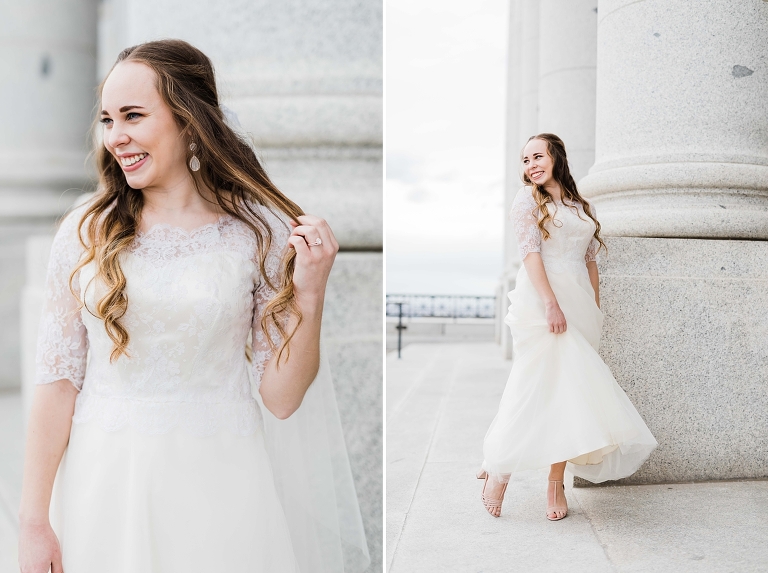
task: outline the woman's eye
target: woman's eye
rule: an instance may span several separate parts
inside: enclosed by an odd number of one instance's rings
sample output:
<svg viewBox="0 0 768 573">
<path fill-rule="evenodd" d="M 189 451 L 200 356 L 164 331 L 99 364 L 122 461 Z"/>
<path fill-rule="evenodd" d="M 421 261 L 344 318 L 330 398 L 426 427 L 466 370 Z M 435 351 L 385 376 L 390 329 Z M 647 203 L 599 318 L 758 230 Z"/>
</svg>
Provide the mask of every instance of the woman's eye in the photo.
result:
<svg viewBox="0 0 768 573">
<path fill-rule="evenodd" d="M 104 117 L 99 120 L 101 124 L 105 125 L 105 126 L 110 124 L 112 120 L 110 119 L 112 118 Z"/>
<path fill-rule="evenodd" d="M 132 115 L 133 116 L 140 117 L 140 114 L 135 112 L 128 112 L 130 113 L 126 114 L 126 119 L 130 120 Z"/>
</svg>

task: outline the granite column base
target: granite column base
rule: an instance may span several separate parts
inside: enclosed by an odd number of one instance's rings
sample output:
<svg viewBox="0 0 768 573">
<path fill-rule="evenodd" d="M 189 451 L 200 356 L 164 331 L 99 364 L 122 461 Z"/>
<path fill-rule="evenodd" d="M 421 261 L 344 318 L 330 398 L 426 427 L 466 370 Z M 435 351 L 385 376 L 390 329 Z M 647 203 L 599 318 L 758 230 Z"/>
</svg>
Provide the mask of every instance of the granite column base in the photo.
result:
<svg viewBox="0 0 768 573">
<path fill-rule="evenodd" d="M 660 444 L 650 458 L 634 475 L 619 481 L 625 484 L 644 484 L 768 477 L 768 241 L 607 237 L 608 252 L 599 262 L 601 302 L 605 317 L 600 353 Z M 591 486 L 589 482 L 577 478 L 575 486 Z"/>
</svg>

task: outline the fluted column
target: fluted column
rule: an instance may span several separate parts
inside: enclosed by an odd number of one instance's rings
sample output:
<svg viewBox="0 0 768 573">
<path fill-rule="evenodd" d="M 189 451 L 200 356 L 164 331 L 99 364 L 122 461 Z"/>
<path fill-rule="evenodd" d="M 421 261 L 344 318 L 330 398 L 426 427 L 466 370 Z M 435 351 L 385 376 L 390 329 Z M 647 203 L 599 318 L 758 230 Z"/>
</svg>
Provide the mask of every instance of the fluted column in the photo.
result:
<svg viewBox="0 0 768 573">
<path fill-rule="evenodd" d="M 758 0 L 697 2 L 649 0 L 640 3 L 627 0 L 599 0 L 596 142 L 596 162 L 580 186 L 585 195 L 596 200 L 605 234 L 637 237 L 768 238 L 768 52 L 768 3 Z"/>
<path fill-rule="evenodd" d="M 508 55 L 505 172 L 504 193 L 505 197 L 504 210 L 505 219 L 504 230 L 504 269 L 500 284 L 497 289 L 496 322 L 497 341 L 501 344 L 503 356 L 507 359 L 512 359 L 512 340 L 509 330 L 504 321 L 508 305 L 507 293 L 514 288 L 516 274 L 521 264 L 517 248 L 517 243 L 512 225 L 508 218 L 515 195 L 521 184 L 519 173 L 519 144 L 521 137 L 521 108 L 523 85 L 521 72 L 522 68 L 521 58 L 523 47 L 523 4 L 525 0 L 511 0 L 509 10 Z"/>
<path fill-rule="evenodd" d="M 576 181 L 582 178 L 594 163 L 596 66 L 597 50 L 597 0 L 540 0 L 538 93 L 538 131 L 555 133 L 563 140 L 566 146 L 571 172 Z"/>
<path fill-rule="evenodd" d="M 519 0 L 519 35 L 520 39 L 519 50 L 519 91 L 520 95 L 518 129 L 516 145 L 511 140 L 512 148 L 510 154 L 512 159 L 517 159 L 515 167 L 519 174 L 519 152 L 526 140 L 532 135 L 538 134 L 539 78 L 539 39 L 540 17 L 540 0 Z"/>
<path fill-rule="evenodd" d="M 36 0 L 17 2 L 2 0 L 0 4 L 0 146 L 0 320 L 4 327 L 0 332 L 0 387 L 18 386 L 20 380 L 19 303 L 24 280 L 23 271 L 26 238 L 32 234 L 52 232 L 54 220 L 66 210 L 88 181 L 86 165 L 89 129 L 93 117 L 95 72 L 97 0 L 62 0 L 55 2 Z"/>
</svg>

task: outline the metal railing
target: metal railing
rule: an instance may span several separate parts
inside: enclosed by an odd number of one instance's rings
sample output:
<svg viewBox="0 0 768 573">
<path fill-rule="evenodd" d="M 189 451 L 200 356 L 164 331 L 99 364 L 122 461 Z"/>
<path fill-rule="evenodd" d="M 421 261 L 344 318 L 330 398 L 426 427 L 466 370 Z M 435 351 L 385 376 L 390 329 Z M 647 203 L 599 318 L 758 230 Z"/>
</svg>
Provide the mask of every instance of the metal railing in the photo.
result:
<svg viewBox="0 0 768 573">
<path fill-rule="evenodd" d="M 407 295 L 387 294 L 386 299 L 386 317 L 398 317 L 398 322 L 395 327 L 398 333 L 398 341 L 397 350 L 399 359 L 401 357 L 402 339 L 402 332 L 408 328 L 403 323 L 403 318 L 426 317 L 449 318 L 453 319 L 462 318 L 495 318 L 496 312 L 496 297 L 492 296 L 435 295 Z"/>
<path fill-rule="evenodd" d="M 403 317 L 477 318 L 495 318 L 496 308 L 496 297 L 490 296 L 442 295 L 409 295 L 387 294 L 386 299 L 387 307 L 387 316 L 398 316 L 400 311 L 398 305 L 402 304 Z"/>
</svg>

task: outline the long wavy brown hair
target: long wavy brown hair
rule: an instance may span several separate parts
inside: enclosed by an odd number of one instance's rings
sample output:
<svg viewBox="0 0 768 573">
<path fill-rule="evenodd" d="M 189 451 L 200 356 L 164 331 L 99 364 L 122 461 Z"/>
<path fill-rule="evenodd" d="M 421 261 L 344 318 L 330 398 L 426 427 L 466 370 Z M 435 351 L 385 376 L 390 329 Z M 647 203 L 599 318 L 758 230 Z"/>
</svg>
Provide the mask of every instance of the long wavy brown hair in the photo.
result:
<svg viewBox="0 0 768 573">
<path fill-rule="evenodd" d="M 553 177 L 560 186 L 562 193 L 561 199 L 563 204 L 574 210 L 581 219 L 577 205 L 581 205 L 585 214 L 595 223 L 596 228 L 593 236 L 601 246 L 597 249 L 607 249 L 600 235 L 601 225 L 595 217 L 589 204 L 579 193 L 577 186 L 570 172 L 564 143 L 557 135 L 549 133 L 542 133 L 530 137 L 526 143 L 536 139 L 545 141 L 547 145 L 547 152 L 553 160 Z M 544 240 L 548 239 L 551 235 L 544 226 L 548 221 L 553 220 L 548 208 L 547 203 L 554 203 L 552 196 L 544 187 L 537 184 L 530 179 L 524 170 L 521 177 L 526 186 L 532 186 L 532 195 L 537 205 L 538 212 L 537 219 L 538 226 Z M 520 156 L 522 165 L 525 146 L 524 146 Z"/>
<path fill-rule="evenodd" d="M 294 220 L 304 212 L 277 189 L 268 176 L 250 145 L 228 126 L 220 106 L 213 65 L 207 56 L 187 42 L 172 39 L 147 42 L 122 50 L 113 66 L 128 61 L 144 63 L 155 72 L 157 90 L 172 112 L 179 128 L 197 147 L 194 153 L 199 159 L 202 168 L 191 177 L 202 197 L 200 183 L 213 192 L 216 204 L 225 212 L 246 224 L 257 237 L 260 272 L 264 280 L 277 293 L 265 306 L 261 322 L 265 334 L 276 328 L 282 341 L 278 351 L 272 336 L 265 336 L 273 352 L 277 351 L 278 363 L 295 331 L 286 333 L 287 318 L 292 315 L 298 318 L 296 329 L 303 319 L 295 301 L 292 281 L 296 250 L 287 249 L 278 285 L 271 283 L 265 269 L 265 262 L 273 237 L 269 224 L 253 205 L 262 205 L 281 212 Z M 130 245 L 136 236 L 144 201 L 142 192 L 129 187 L 117 161 L 96 137 L 94 148 L 99 176 L 98 190 L 81 218 L 78 229 L 86 253 L 70 277 L 70 290 L 76 271 L 95 260 L 98 266 L 96 277 L 106 288 L 106 293 L 89 312 L 104 321 L 107 333 L 115 345 L 109 360 L 113 361 L 126 353 L 130 335 L 121 322 L 127 310 L 126 279 L 120 265 L 120 256 Z M 100 101 L 106 77 L 97 89 Z"/>
</svg>

